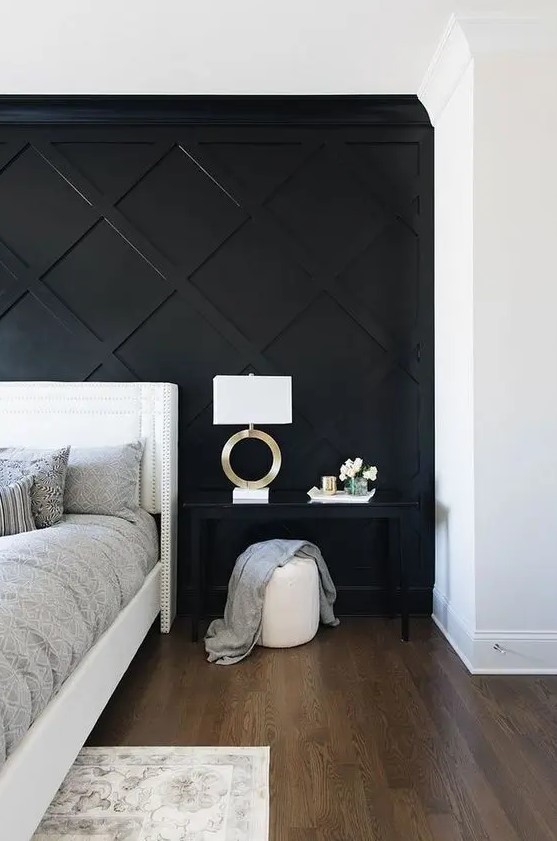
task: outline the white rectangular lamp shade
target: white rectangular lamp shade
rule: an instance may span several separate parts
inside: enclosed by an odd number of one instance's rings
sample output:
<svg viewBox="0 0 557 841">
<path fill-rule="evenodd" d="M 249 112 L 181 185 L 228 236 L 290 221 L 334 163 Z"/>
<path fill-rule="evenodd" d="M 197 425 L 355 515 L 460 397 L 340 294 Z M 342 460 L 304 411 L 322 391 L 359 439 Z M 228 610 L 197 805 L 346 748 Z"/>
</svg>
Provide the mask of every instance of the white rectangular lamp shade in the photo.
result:
<svg viewBox="0 0 557 841">
<path fill-rule="evenodd" d="M 292 378 L 288 376 L 268 376 L 246 375 L 237 376 L 219 375 L 213 379 L 213 424 L 286 424 L 292 422 Z"/>
</svg>

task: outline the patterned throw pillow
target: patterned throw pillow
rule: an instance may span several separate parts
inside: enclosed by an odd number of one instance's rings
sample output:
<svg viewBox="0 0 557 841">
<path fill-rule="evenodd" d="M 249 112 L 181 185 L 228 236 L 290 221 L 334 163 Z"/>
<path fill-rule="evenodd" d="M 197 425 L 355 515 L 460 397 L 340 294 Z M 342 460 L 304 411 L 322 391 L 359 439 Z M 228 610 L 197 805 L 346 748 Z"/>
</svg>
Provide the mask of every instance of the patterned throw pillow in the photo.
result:
<svg viewBox="0 0 557 841">
<path fill-rule="evenodd" d="M 29 476 L 11 484 L 0 487 L 0 536 L 7 536 L 35 530 L 35 524 L 32 513 L 31 504 L 31 492 L 33 485 L 33 477 Z"/>
<path fill-rule="evenodd" d="M 31 493 L 32 511 L 37 528 L 43 528 L 56 524 L 62 517 L 64 512 L 63 505 L 64 489 L 70 446 L 56 450 L 44 450 L 19 447 L 0 448 L 0 485 L 4 485 L 21 479 L 29 475 L 33 476 L 34 482 Z"/>
<path fill-rule="evenodd" d="M 114 446 L 83 448 L 72 448 L 67 473 L 64 500 L 65 513 L 80 514 L 98 514 L 118 517 L 134 522 L 139 508 L 139 486 L 140 466 L 144 445 L 140 440 L 127 444 Z"/>
</svg>

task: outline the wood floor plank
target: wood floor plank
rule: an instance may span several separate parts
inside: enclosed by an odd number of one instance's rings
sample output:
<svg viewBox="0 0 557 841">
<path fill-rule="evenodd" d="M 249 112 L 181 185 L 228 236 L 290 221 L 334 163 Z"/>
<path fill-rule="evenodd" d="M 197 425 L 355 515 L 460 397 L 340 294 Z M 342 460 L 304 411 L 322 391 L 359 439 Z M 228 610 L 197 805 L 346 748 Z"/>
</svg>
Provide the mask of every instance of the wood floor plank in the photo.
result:
<svg viewBox="0 0 557 841">
<path fill-rule="evenodd" d="M 454 816 L 450 814 L 431 814 L 427 817 L 434 841 L 463 841 L 464 837 L 461 832 L 461 829 L 458 822 Z"/>
<path fill-rule="evenodd" d="M 423 652 L 412 646 L 403 648 L 402 654 L 420 694 L 421 702 L 438 734 L 442 748 L 442 763 L 441 772 L 450 793 L 452 805 L 450 812 L 458 820 L 461 832 L 465 839 L 488 841 L 493 837 L 501 837 L 513 841 L 521 841 L 493 791 L 491 783 L 467 742 L 470 734 L 475 739 L 483 738 L 482 732 L 462 734 L 452 703 L 455 699 L 452 688 L 434 660 L 424 661 Z M 470 679 L 464 672 L 458 671 L 466 680 Z"/>
<path fill-rule="evenodd" d="M 399 789 L 394 793 L 395 807 L 395 820 L 400 833 L 404 838 L 413 839 L 413 841 L 434 841 L 431 831 L 430 826 L 421 801 L 415 790 L 411 789 Z"/>
<path fill-rule="evenodd" d="M 557 833 L 557 804 L 551 796 L 541 790 L 534 777 L 534 768 L 520 748 L 515 729 L 508 726 L 508 710 L 502 706 L 497 716 L 487 705 L 482 684 L 486 679 L 474 677 L 463 683 L 460 667 L 452 661 L 447 660 L 442 666 L 449 678 L 445 698 L 452 692 L 451 702 L 460 730 L 466 737 L 472 754 L 478 764 L 483 770 L 491 790 L 503 808 L 519 839 L 526 838 L 530 841 L 555 841 Z M 521 796 L 517 797 L 517 791 L 521 791 Z"/>
<path fill-rule="evenodd" d="M 190 644 L 188 623 L 178 619 L 170 636 L 162 637 L 153 628 L 89 738 L 89 745 L 270 745 L 270 841 L 557 841 L 557 808 L 554 792 L 557 775 L 557 677 L 472 677 L 428 620 L 414 621 L 411 643 L 402 644 L 394 620 L 345 620 L 338 629 L 323 629 L 309 645 L 289 650 L 256 649 L 251 656 L 237 666 L 223 667 L 206 663 L 202 644 Z"/>
</svg>

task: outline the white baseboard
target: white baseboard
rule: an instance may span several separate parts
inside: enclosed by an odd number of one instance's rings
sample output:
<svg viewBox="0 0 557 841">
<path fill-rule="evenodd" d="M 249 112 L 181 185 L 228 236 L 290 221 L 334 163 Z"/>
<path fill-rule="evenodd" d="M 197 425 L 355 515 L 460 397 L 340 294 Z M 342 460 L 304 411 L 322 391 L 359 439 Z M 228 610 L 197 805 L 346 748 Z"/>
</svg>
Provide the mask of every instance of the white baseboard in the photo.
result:
<svg viewBox="0 0 557 841">
<path fill-rule="evenodd" d="M 474 631 L 459 618 L 443 594 L 434 589 L 433 598 L 433 620 L 469 671 L 473 674 L 557 674 L 557 631 L 508 631 L 492 630 Z"/>
<path fill-rule="evenodd" d="M 432 619 L 470 672 L 474 673 L 472 658 L 473 656 L 474 643 L 472 631 L 456 614 L 443 594 L 434 588 L 433 595 L 433 610 Z"/>
</svg>

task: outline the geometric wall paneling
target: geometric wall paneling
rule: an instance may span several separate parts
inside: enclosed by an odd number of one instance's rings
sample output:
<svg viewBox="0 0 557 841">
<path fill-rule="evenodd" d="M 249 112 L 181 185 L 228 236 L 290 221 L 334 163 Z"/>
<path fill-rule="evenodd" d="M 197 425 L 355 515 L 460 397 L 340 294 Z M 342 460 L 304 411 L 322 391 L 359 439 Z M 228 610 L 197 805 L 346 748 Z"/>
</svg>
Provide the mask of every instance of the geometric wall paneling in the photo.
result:
<svg viewBox="0 0 557 841">
<path fill-rule="evenodd" d="M 95 382 L 137 382 L 138 378 L 125 366 L 112 357 L 96 367 L 85 380 Z"/>
<path fill-rule="evenodd" d="M 311 255 L 319 260 L 322 265 L 335 272 L 344 267 L 348 259 L 354 256 L 382 226 L 383 208 L 366 189 L 331 155 L 325 146 L 275 194 L 266 205 L 294 238 L 308 249 Z"/>
<path fill-rule="evenodd" d="M 350 452 L 366 452 L 374 463 L 381 461 L 381 477 L 385 487 L 408 486 L 420 471 L 419 444 L 417 437 L 420 407 L 419 386 L 398 367 L 392 367 L 383 379 L 362 396 L 361 400 L 355 404 L 348 403 L 342 430 L 347 438 L 346 446 Z M 383 409 L 378 413 L 377 406 Z"/>
<path fill-rule="evenodd" d="M 270 336 L 274 336 L 284 329 L 309 302 L 316 292 L 311 278 L 303 268 L 285 257 L 265 230 L 260 230 L 255 222 L 249 220 L 212 255 L 191 277 L 192 282 L 215 306 L 227 318 L 232 321 L 245 336 L 259 348 L 265 347 Z M 266 294 L 260 296 L 263 283 Z"/>
<path fill-rule="evenodd" d="M 155 162 L 158 149 L 157 144 L 152 142 L 63 142 L 53 144 L 83 176 L 104 194 L 115 198 L 123 196 Z"/>
<path fill-rule="evenodd" d="M 22 151 L 26 144 L 17 141 L 15 142 L 0 142 L 0 171 L 13 159 Z"/>
<path fill-rule="evenodd" d="M 280 225 L 268 206 L 273 197 L 279 192 L 282 186 L 287 186 L 290 180 L 302 166 L 308 163 L 318 147 L 306 148 L 303 163 L 298 165 L 270 194 L 257 199 L 251 190 L 245 186 L 246 178 L 239 180 L 229 168 L 222 165 L 219 160 L 212 152 L 213 144 L 199 143 L 193 149 L 196 159 L 207 171 L 211 172 L 215 179 L 241 206 L 260 232 L 265 234 L 269 243 L 274 242 L 275 248 L 279 250 L 283 258 L 304 270 L 310 279 L 315 279 L 319 268 L 312 259 L 305 248 Z M 320 289 L 316 282 L 315 289 Z"/>
<path fill-rule="evenodd" d="M 0 101 L 0 379 L 165 380 L 180 384 L 180 494 L 227 488 L 220 464 L 220 450 L 231 429 L 212 426 L 212 378 L 215 373 L 292 374 L 294 423 L 268 430 L 280 441 L 284 462 L 276 488 L 305 490 L 351 455 L 360 454 L 378 462 L 382 490 L 419 497 L 422 503 L 409 544 L 412 608 L 429 611 L 433 570 L 433 135 L 426 114 L 414 97 L 203 98 L 72 100 L 71 109 L 61 100 Z M 307 522 L 303 535 L 320 543 L 338 584 L 340 612 L 380 612 L 386 608 L 386 531 L 380 522 L 358 530 Z M 222 524 L 213 544 L 214 578 L 209 583 L 209 603 L 220 610 L 233 554 L 250 541 L 272 536 L 277 527 Z M 249 444 L 235 453 L 237 471 L 248 476 L 266 470 L 266 450 Z M 180 577 L 180 611 L 188 609 L 189 583 L 184 564 Z M 299 537 L 299 524 L 285 523 L 281 535 Z"/>
<path fill-rule="evenodd" d="M 419 179 L 420 169 L 420 144 L 413 142 L 398 142 L 387 141 L 376 143 L 351 143 L 347 145 L 351 154 L 357 157 L 359 164 L 365 173 L 372 174 L 374 179 L 380 178 L 385 180 L 399 201 L 403 203 L 409 203 L 420 191 Z"/>
<path fill-rule="evenodd" d="M 423 149 L 423 144 L 417 133 L 409 131 L 403 141 L 393 132 L 381 132 L 367 142 L 353 138 L 342 147 L 342 153 L 346 162 L 353 166 L 359 178 L 366 181 L 380 198 L 389 205 L 394 212 L 405 216 L 415 197 L 421 193 L 421 156 Z"/>
<path fill-rule="evenodd" d="M 46 268 L 95 222 L 95 214 L 85 200 L 68 183 L 64 181 L 32 147 L 28 147 L 0 172 L 0 229 L 2 242 L 26 265 L 38 269 Z"/>
<path fill-rule="evenodd" d="M 225 172 L 237 181 L 240 186 L 256 201 L 264 199 L 289 177 L 303 162 L 308 155 L 308 148 L 300 142 L 260 143 L 218 143 L 200 143 L 202 153 L 213 156 L 214 161 L 219 163 Z"/>
<path fill-rule="evenodd" d="M 59 261 L 43 277 L 43 281 L 100 339 L 115 342 L 126 338 L 137 325 L 145 320 L 172 292 L 172 288 L 110 225 L 103 221 L 97 224 Z"/>
<path fill-rule="evenodd" d="M 418 274 L 419 242 L 417 234 L 400 220 L 395 220 L 385 226 L 362 253 L 349 265 L 341 275 L 339 280 L 341 285 L 352 297 L 357 300 L 388 329 L 389 333 L 398 340 L 406 338 L 415 325 L 418 314 L 418 284 L 416 280 Z"/>
<path fill-rule="evenodd" d="M 75 335 L 46 307 L 31 293 L 27 293 L 3 314 L 0 333 L 0 379 L 7 380 L 83 380 L 87 375 L 95 360 L 93 348 L 80 336 Z"/>
<path fill-rule="evenodd" d="M 15 279 L 13 276 L 5 267 L 0 264 L 0 295 L 7 292 L 14 284 Z"/>
<path fill-rule="evenodd" d="M 21 289 L 15 277 L 0 262 L 0 314 L 4 311 L 21 296 Z"/>
<path fill-rule="evenodd" d="M 119 210 L 140 230 L 176 265 L 190 273 L 212 254 L 214 250 L 246 220 L 246 215 L 230 196 L 211 179 L 181 147 L 174 147 L 134 188 L 130 190 L 118 205 Z"/>
</svg>

